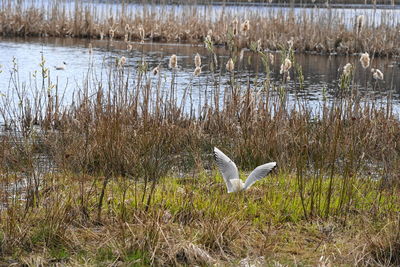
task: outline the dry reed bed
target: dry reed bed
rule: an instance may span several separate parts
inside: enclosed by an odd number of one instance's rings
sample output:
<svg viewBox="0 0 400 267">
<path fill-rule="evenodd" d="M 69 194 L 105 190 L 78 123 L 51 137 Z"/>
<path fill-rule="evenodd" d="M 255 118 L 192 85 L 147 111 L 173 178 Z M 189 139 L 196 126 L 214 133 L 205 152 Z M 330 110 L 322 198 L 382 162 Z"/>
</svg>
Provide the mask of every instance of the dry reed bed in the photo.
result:
<svg viewBox="0 0 400 267">
<path fill-rule="evenodd" d="M 5 263 L 48 264 L 63 263 L 72 265 L 121 264 L 189 265 L 234 264 L 246 258 L 272 264 L 276 261 L 284 263 L 301 262 L 305 264 L 399 264 L 399 212 L 400 124 L 398 114 L 393 113 L 390 99 L 384 104 L 359 97 L 356 86 L 351 85 L 351 70 L 342 80 L 341 87 L 335 88 L 337 97 L 324 101 L 315 109 L 308 108 L 307 99 L 294 98 L 295 106 L 288 102 L 285 80 L 290 72 L 294 80 L 300 79 L 291 48 L 282 52 L 282 81 L 274 83 L 266 79 L 261 90 L 255 91 L 250 83 L 242 85 L 235 78 L 234 63 L 228 64 L 230 84 L 215 87 L 204 96 L 199 108 L 193 111 L 186 108 L 199 105 L 190 96 L 199 89 L 193 83 L 183 92 L 177 92 L 173 71 L 171 85 L 162 87 L 163 69 L 154 75 L 145 62 L 136 67 L 123 64 L 123 59 L 106 71 L 110 82 L 98 82 L 89 69 L 84 88 L 76 92 L 74 101 L 68 105 L 60 103 L 61 97 L 42 58 L 42 72 L 32 79 L 36 88 L 19 87 L 17 66 L 11 78 L 9 93 L 1 98 L 0 112 L 8 130 L 2 133 L 0 151 L 2 192 L 5 196 L 0 224 L 1 256 Z M 221 178 L 213 168 L 211 151 L 213 146 L 219 146 L 245 171 L 269 160 L 278 161 L 279 171 L 245 194 L 227 194 Z M 37 155 L 45 155 L 57 170 L 38 168 Z M 26 181 L 20 190 L 14 190 L 17 181 Z M 212 73 L 209 84 L 217 84 L 218 77 Z M 176 68 L 176 57 L 171 57 L 170 67 Z M 28 97 L 30 89 L 37 96 L 32 99 Z M 289 69 L 289 57 L 295 70 Z"/>
<path fill-rule="evenodd" d="M 67 7 L 56 1 L 50 1 L 47 7 L 35 7 L 25 3 L 19 4 L 14 1 L 5 1 L 0 12 L 0 29 L 4 36 L 44 36 L 113 39 L 123 40 L 127 42 L 144 40 L 168 42 L 179 42 L 202 43 L 208 34 L 216 44 L 225 45 L 234 31 L 235 25 L 234 21 L 237 20 L 239 47 L 250 47 L 250 43 L 261 39 L 263 47 L 272 50 L 279 50 L 292 40 L 294 49 L 301 52 L 308 51 L 314 51 L 320 53 L 327 53 L 336 52 L 340 54 L 349 54 L 363 52 L 368 52 L 372 55 L 390 56 L 399 55 L 398 37 L 399 25 L 395 24 L 393 16 L 389 13 L 383 13 L 380 26 L 373 27 L 371 22 L 366 26 L 366 21 L 374 18 L 364 18 L 362 25 L 358 25 L 354 17 L 354 27 L 348 28 L 342 20 L 340 11 L 334 11 L 329 15 L 327 10 L 315 10 L 308 14 L 304 12 L 297 16 L 290 12 L 286 14 L 272 11 L 265 15 L 250 13 L 243 17 L 239 17 L 229 12 L 222 12 L 220 16 L 214 19 L 204 15 L 197 9 L 207 9 L 206 14 L 213 14 L 213 7 L 180 6 L 181 10 L 162 6 L 155 10 L 149 5 L 144 5 L 137 10 L 126 8 L 120 3 L 116 11 L 111 7 L 99 7 L 95 4 L 87 6 L 77 3 L 75 8 Z M 250 23 L 250 30 L 244 34 L 241 30 L 242 24 L 248 19 Z"/>
<path fill-rule="evenodd" d="M 83 91 L 74 106 L 57 109 L 56 95 L 51 94 L 42 99 L 44 110 L 38 111 L 26 101 L 16 108 L 21 119 L 9 124 L 23 130 L 22 140 L 11 133 L 2 139 L 1 155 L 3 184 L 11 185 L 24 173 L 28 179 L 25 192 L 8 193 L 7 208 L 1 212 L 2 232 L 2 255 L 5 263 L 48 264 L 61 263 L 71 265 L 90 264 L 136 264 L 150 265 L 235 264 L 242 260 L 253 262 L 291 264 L 292 260 L 306 264 L 381 264 L 385 266 L 398 263 L 398 205 L 399 141 L 400 123 L 398 117 L 368 102 L 363 103 L 348 96 L 321 107 L 318 115 L 306 109 L 291 110 L 272 90 L 257 96 L 250 89 L 226 90 L 223 104 L 216 111 L 217 95 L 210 96 L 216 100 L 202 109 L 201 119 L 183 114 L 170 98 L 154 99 L 141 96 L 157 94 L 152 73 L 142 73 L 148 78 L 137 88 L 121 90 L 124 86 L 106 91 L 100 89 L 91 97 Z M 221 147 L 241 166 L 247 169 L 271 159 L 278 161 L 280 172 L 246 194 L 226 195 L 222 180 L 213 173 L 199 174 L 204 168 L 210 169 L 211 151 L 213 145 Z M 45 153 L 59 167 L 56 174 L 36 171 L 35 156 L 39 153 Z M 162 178 L 185 170 L 185 179 Z M 35 132 L 32 127 L 38 122 L 43 131 Z M 116 69 L 118 75 L 125 70 Z"/>
</svg>

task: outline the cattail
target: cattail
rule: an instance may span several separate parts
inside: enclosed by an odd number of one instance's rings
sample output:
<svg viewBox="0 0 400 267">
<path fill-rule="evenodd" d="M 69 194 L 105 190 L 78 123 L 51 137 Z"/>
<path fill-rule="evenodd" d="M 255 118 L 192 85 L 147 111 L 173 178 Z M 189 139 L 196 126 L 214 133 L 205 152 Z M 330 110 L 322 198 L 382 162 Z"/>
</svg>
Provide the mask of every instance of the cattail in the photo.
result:
<svg viewBox="0 0 400 267">
<path fill-rule="evenodd" d="M 241 31 L 245 34 L 247 34 L 247 33 L 250 29 L 250 25 L 249 20 L 247 20 L 243 23 L 242 23 L 241 27 Z"/>
<path fill-rule="evenodd" d="M 131 25 L 127 24 L 125 26 L 125 31 L 127 34 L 130 30 L 130 26 Z"/>
<path fill-rule="evenodd" d="M 373 74 L 373 78 L 376 80 L 383 80 L 384 78 L 384 76 L 382 72 L 378 69 L 371 69 L 371 71 Z"/>
<path fill-rule="evenodd" d="M 170 58 L 169 63 L 169 67 L 173 69 L 177 68 L 177 57 L 174 53 Z"/>
<path fill-rule="evenodd" d="M 368 53 L 362 53 L 360 59 L 361 64 L 364 69 L 368 68 L 370 64 L 370 58 Z"/>
<path fill-rule="evenodd" d="M 236 19 L 234 19 L 232 23 L 233 25 L 233 34 L 235 37 L 238 33 L 238 20 Z"/>
<path fill-rule="evenodd" d="M 92 49 L 92 44 L 90 43 L 89 42 L 88 49 L 89 54 L 92 54 L 93 50 Z"/>
<path fill-rule="evenodd" d="M 128 52 L 132 51 L 133 48 L 131 44 L 127 44 L 127 50 Z"/>
<path fill-rule="evenodd" d="M 111 40 L 114 38 L 115 31 L 114 33 L 114 31 L 111 27 L 109 31 L 109 36 Z"/>
<path fill-rule="evenodd" d="M 139 27 L 139 35 L 142 41 L 144 41 L 145 36 L 145 32 L 143 27 L 141 24 Z"/>
<path fill-rule="evenodd" d="M 152 71 L 152 72 L 154 76 L 158 75 L 159 71 L 159 66 L 155 67 Z"/>
<path fill-rule="evenodd" d="M 351 63 L 347 63 L 344 67 L 343 69 L 343 73 L 345 76 L 349 76 L 351 73 L 352 69 L 352 65 Z"/>
<path fill-rule="evenodd" d="M 274 56 L 271 52 L 269 55 L 270 62 L 273 63 L 274 61 Z"/>
<path fill-rule="evenodd" d="M 104 32 L 101 31 L 100 34 L 100 40 L 103 40 L 104 36 Z"/>
<path fill-rule="evenodd" d="M 197 53 L 194 59 L 195 64 L 196 68 L 201 66 L 201 58 L 199 54 Z"/>
<path fill-rule="evenodd" d="M 123 55 L 119 60 L 118 65 L 120 67 L 124 66 L 126 63 L 126 59 Z"/>
<path fill-rule="evenodd" d="M 233 58 L 230 58 L 227 63 L 226 65 L 226 69 L 230 72 L 232 72 L 234 69 L 234 63 L 232 59 Z"/>
<path fill-rule="evenodd" d="M 293 37 L 286 43 L 288 43 L 289 49 L 289 50 L 292 49 L 294 41 L 293 42 Z"/>
<path fill-rule="evenodd" d="M 356 29 L 357 35 L 360 34 L 365 22 L 365 16 L 363 15 L 359 15 L 356 20 Z"/>
<path fill-rule="evenodd" d="M 291 67 L 292 67 L 292 63 L 289 58 L 286 58 L 281 66 L 280 70 L 280 74 L 288 73 Z"/>
<path fill-rule="evenodd" d="M 239 62 L 241 62 L 242 61 L 244 57 L 244 52 L 245 50 L 246 49 L 242 48 L 239 55 Z"/>
<path fill-rule="evenodd" d="M 212 43 L 212 39 L 211 35 L 208 34 L 205 38 L 205 42 L 208 43 Z"/>
<path fill-rule="evenodd" d="M 212 37 L 213 33 L 212 29 L 209 29 L 207 35 L 211 37 Z"/>
<path fill-rule="evenodd" d="M 128 42 L 128 34 L 125 34 L 124 37 L 124 41 L 125 43 Z"/>
<path fill-rule="evenodd" d="M 195 68 L 194 72 L 194 76 L 199 76 L 201 73 L 201 66 L 200 68 L 199 66 Z"/>
<path fill-rule="evenodd" d="M 263 51 L 262 50 L 262 43 L 260 38 L 257 42 L 257 46 L 256 50 L 259 52 Z"/>
</svg>

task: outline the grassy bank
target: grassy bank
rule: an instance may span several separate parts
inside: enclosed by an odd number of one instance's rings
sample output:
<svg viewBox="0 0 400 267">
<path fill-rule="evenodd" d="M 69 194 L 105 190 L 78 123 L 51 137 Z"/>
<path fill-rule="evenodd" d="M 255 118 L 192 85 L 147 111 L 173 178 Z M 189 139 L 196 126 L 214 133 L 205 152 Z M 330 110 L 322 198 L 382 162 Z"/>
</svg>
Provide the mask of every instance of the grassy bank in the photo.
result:
<svg viewBox="0 0 400 267">
<path fill-rule="evenodd" d="M 76 1 L 75 5 L 53 1 L 37 6 L 25 2 L 3 1 L 0 14 L 0 29 L 4 36 L 39 36 L 92 38 L 96 39 L 121 40 L 127 42 L 144 40 L 148 41 L 202 43 L 209 34 L 215 44 L 227 46 L 233 35 L 241 48 L 249 48 L 251 43 L 260 40 L 264 48 L 272 50 L 279 50 L 292 40 L 294 49 L 299 52 L 310 51 L 320 53 L 328 53 L 349 54 L 369 51 L 370 55 L 391 56 L 399 54 L 398 46 L 399 40 L 398 36 L 399 26 L 389 9 L 380 16 L 376 15 L 364 16 L 361 22 L 356 20 L 356 16 L 363 14 L 362 8 L 349 23 L 345 21 L 346 14 L 344 9 L 334 10 L 327 8 L 314 8 L 309 13 L 301 11 L 298 13 L 272 9 L 266 12 L 250 11 L 246 13 L 236 13 L 230 10 L 220 11 L 221 6 L 216 7 L 211 5 L 198 6 L 194 3 L 187 5 L 172 6 L 164 5 L 156 6 L 149 4 L 130 6 L 123 1 L 115 5 L 97 4 L 87 4 Z M 241 30 L 246 20 L 249 20 L 250 30 L 245 32 Z"/>
<path fill-rule="evenodd" d="M 381 190 L 382 182 L 358 177 L 353 186 L 352 202 L 347 205 L 348 214 L 344 215 L 340 210 L 340 190 L 335 189 L 332 203 L 336 214 L 325 220 L 316 216 L 305 219 L 299 190 L 303 190 L 308 194 L 314 194 L 311 186 L 301 189 L 295 176 L 286 172 L 272 175 L 246 193 L 227 194 L 222 179 L 214 171 L 190 177 L 178 178 L 167 177 L 161 180 L 149 205 L 143 195 L 143 182 L 119 176 L 110 183 L 105 193 L 105 200 L 101 222 L 97 217 L 98 195 L 102 189 L 101 177 L 66 173 L 43 176 L 43 188 L 34 208 L 26 208 L 24 201 L 13 201 L 1 217 L 2 264 L 17 262 L 35 266 L 39 264 L 94 265 L 108 266 L 109 264 L 134 266 L 159 265 L 210 265 L 214 264 L 231 265 L 246 262 L 272 266 L 298 265 L 315 266 L 369 264 L 386 266 L 399 264 L 399 192 L 397 187 Z M 330 186 L 327 180 L 322 180 L 322 193 Z"/>
<path fill-rule="evenodd" d="M 176 78 L 179 59 L 171 55 L 168 73 L 161 62 L 157 69 L 151 69 L 145 58 L 136 66 L 129 65 L 123 57 L 105 67 L 101 75 L 95 72 L 91 63 L 81 87 L 75 90 L 72 101 L 64 102 L 61 86 L 52 77 L 44 57 L 29 83 L 22 83 L 15 60 L 10 73 L 10 87 L 0 96 L 0 112 L 4 125 L 0 140 L 1 184 L 2 198 L 0 243 L 2 263 L 89 265 L 187 265 L 236 264 L 241 261 L 258 261 L 262 265 L 296 264 L 313 265 L 399 265 L 399 222 L 400 122 L 390 95 L 370 98 L 362 96 L 353 80 L 353 68 L 363 68 L 371 77 L 370 61 L 348 66 L 342 71 L 337 87 L 321 92 L 323 98 L 317 106 L 310 105 L 309 100 L 301 96 L 303 80 L 301 66 L 296 62 L 292 45 L 288 44 L 275 59 L 282 62 L 281 80 L 274 81 L 269 78 L 272 55 L 264 53 L 257 43 L 251 43 L 251 53 L 262 58 L 265 75 L 250 77 L 243 84 L 235 77 L 240 70 L 240 48 L 235 38 L 229 41 L 230 61 L 216 63 L 212 39 L 204 42 L 211 56 L 208 63 L 194 58 L 193 79 L 182 91 L 177 91 Z M 215 167 L 211 152 L 214 146 L 221 148 L 246 172 L 263 163 L 275 160 L 279 171 L 245 192 L 227 195 L 226 189 Z M 202 90 L 196 79 L 205 63 L 210 67 L 208 90 Z M 373 90 L 380 82 L 379 77 L 371 83 L 366 82 L 367 90 Z M 219 83 L 221 72 L 231 77 L 226 85 Z M 288 94 L 288 81 L 293 83 L 295 94 Z"/>
</svg>

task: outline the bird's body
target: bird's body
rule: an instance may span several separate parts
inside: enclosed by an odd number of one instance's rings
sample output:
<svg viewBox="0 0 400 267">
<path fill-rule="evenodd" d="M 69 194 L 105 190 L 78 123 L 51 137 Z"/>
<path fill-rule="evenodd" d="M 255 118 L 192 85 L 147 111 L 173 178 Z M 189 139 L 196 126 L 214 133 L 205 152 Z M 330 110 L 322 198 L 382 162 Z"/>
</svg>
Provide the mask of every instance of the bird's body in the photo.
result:
<svg viewBox="0 0 400 267">
<path fill-rule="evenodd" d="M 232 192 L 236 192 L 241 191 L 244 189 L 244 184 L 242 180 L 240 179 L 233 179 L 231 180 L 230 181 L 232 186 L 231 188 Z"/>
<path fill-rule="evenodd" d="M 227 187 L 228 193 L 234 192 L 238 192 L 244 190 L 246 190 L 252 186 L 252 184 L 268 175 L 269 172 L 273 170 L 276 166 L 276 162 L 272 162 L 261 165 L 254 169 L 250 174 L 244 183 L 240 178 L 238 170 L 235 163 L 221 151 L 218 148 L 214 147 L 214 155 L 218 166 L 220 170 L 225 182 Z"/>
<path fill-rule="evenodd" d="M 64 61 L 61 65 L 55 66 L 55 69 L 58 70 L 65 70 L 66 68 L 66 64 Z"/>
</svg>

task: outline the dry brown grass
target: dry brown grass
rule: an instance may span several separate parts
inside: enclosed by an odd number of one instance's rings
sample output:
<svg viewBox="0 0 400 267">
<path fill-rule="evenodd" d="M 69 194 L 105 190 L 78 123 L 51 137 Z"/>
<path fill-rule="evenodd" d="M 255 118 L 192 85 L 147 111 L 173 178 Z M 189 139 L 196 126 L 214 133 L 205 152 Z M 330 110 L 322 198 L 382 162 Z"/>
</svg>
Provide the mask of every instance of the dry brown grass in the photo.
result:
<svg viewBox="0 0 400 267">
<path fill-rule="evenodd" d="M 170 10 L 166 7 L 154 11 L 150 5 L 144 5 L 138 13 L 128 8 L 122 12 L 111 15 L 95 5 L 86 7 L 78 3 L 76 8 L 72 11 L 64 8 L 62 3 L 52 4 L 44 8 L 27 5 L 20 5 L 14 1 L 5 1 L 0 12 L 0 29 L 4 36 L 41 36 L 95 38 L 131 41 L 149 41 L 203 43 L 209 32 L 215 44 L 226 45 L 227 41 L 233 33 L 232 22 L 237 19 L 240 26 L 247 18 L 237 16 L 228 12 L 222 13 L 221 17 L 215 18 L 214 22 L 197 11 L 196 6 L 181 6 L 182 11 Z M 297 17 L 292 13 L 288 13 L 285 17 L 277 12 L 264 15 L 253 13 L 249 15 L 250 30 L 245 33 L 238 31 L 239 47 L 250 47 L 250 43 L 260 40 L 264 49 L 279 50 L 287 45 L 288 40 L 293 40 L 293 48 L 298 51 L 313 51 L 323 53 L 336 52 L 340 54 L 350 54 L 358 52 L 368 52 L 372 55 L 390 56 L 399 54 L 399 39 L 398 35 L 399 27 L 391 23 L 390 13 L 383 14 L 382 25 L 377 27 L 365 26 L 359 35 L 355 27 L 347 27 L 340 17 L 340 11 L 332 11 L 331 21 L 326 21 L 328 11 L 321 9 L 309 14 L 303 14 Z M 212 13 L 212 7 L 203 7 L 209 9 L 208 13 Z M 113 38 L 109 38 L 112 31 Z"/>
</svg>

